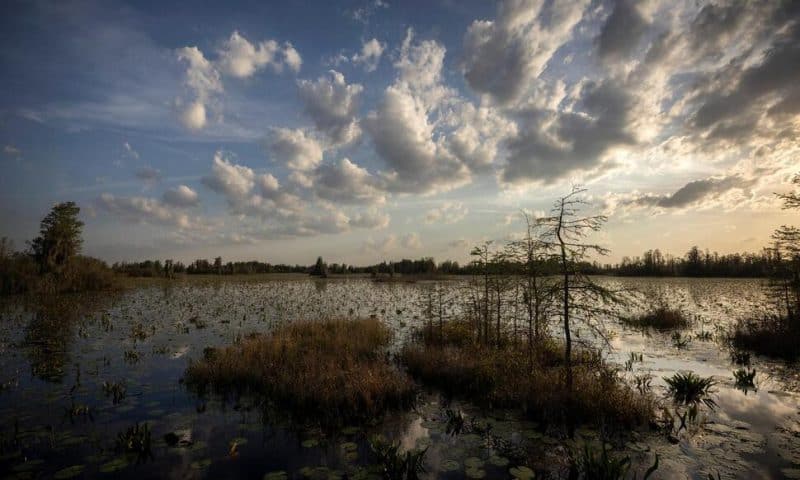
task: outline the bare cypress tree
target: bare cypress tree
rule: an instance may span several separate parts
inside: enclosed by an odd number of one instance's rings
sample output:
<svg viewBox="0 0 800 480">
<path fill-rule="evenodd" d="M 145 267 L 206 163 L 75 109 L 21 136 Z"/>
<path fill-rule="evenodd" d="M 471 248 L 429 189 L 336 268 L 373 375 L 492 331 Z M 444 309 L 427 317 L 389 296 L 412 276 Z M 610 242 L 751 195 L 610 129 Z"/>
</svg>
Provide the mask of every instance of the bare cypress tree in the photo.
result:
<svg viewBox="0 0 800 480">
<path fill-rule="evenodd" d="M 475 257 L 474 263 L 481 268 L 483 284 L 483 298 L 481 302 L 481 315 L 482 326 L 479 322 L 479 331 L 478 336 L 480 341 L 481 331 L 483 332 L 483 342 L 488 345 L 489 341 L 489 325 L 490 319 L 489 308 L 490 298 L 489 300 L 490 277 L 492 256 L 490 251 L 491 241 L 486 241 L 478 246 L 474 247 L 470 254 Z"/>
<path fill-rule="evenodd" d="M 574 437 L 574 419 L 570 412 L 572 408 L 574 387 L 572 350 L 573 346 L 572 335 L 573 322 L 579 322 L 587 326 L 608 343 L 602 325 L 602 318 L 618 313 L 615 307 L 623 300 L 616 292 L 597 284 L 587 275 L 581 272 L 581 268 L 592 255 L 606 255 L 609 251 L 600 245 L 587 242 L 586 237 L 600 229 L 607 219 L 604 215 L 581 216 L 581 209 L 589 205 L 584 196 L 585 188 L 573 187 L 572 191 L 556 201 L 551 211 L 551 215 L 541 220 L 544 230 L 541 239 L 545 248 L 551 251 L 559 265 L 559 280 L 553 283 L 553 293 L 558 297 L 565 341 L 564 359 L 565 371 L 566 417 L 569 437 Z"/>
<path fill-rule="evenodd" d="M 542 219 L 533 218 L 523 210 L 522 215 L 525 221 L 526 229 L 524 238 L 510 243 L 509 248 L 509 254 L 520 266 L 523 274 L 521 278 L 523 303 L 527 317 L 527 337 L 529 364 L 531 364 L 538 345 L 544 332 L 544 324 L 547 317 L 547 311 L 551 302 L 551 291 L 547 287 L 544 268 L 543 267 L 549 253 L 549 246 L 540 238 L 544 224 Z"/>
</svg>

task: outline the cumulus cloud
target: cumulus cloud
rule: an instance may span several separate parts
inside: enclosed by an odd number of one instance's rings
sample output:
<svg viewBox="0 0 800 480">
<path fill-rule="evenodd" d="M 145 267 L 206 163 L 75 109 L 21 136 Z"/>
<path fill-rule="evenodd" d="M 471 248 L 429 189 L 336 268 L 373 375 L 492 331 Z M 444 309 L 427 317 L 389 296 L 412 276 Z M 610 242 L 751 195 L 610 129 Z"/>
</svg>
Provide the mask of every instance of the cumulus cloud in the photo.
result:
<svg viewBox="0 0 800 480">
<path fill-rule="evenodd" d="M 187 64 L 184 83 L 192 93 L 194 98 L 181 106 L 180 119 L 182 123 L 187 129 L 196 130 L 204 128 L 207 122 L 206 111 L 206 104 L 211 100 L 212 96 L 223 92 L 223 86 L 219 72 L 196 46 L 178 49 L 177 58 Z"/>
<path fill-rule="evenodd" d="M 441 224 L 441 223 L 448 224 L 457 223 L 465 218 L 469 211 L 461 202 L 446 202 L 439 207 L 429 210 L 425 216 L 425 223 L 430 224 L 434 223 Z"/>
<path fill-rule="evenodd" d="M 227 75 L 237 78 L 246 78 L 265 68 L 269 68 L 275 72 L 281 72 L 285 66 L 297 73 L 302 65 L 302 60 L 299 54 L 290 43 L 286 43 L 281 47 L 276 40 L 267 40 L 259 42 L 255 45 L 242 36 L 238 31 L 234 31 L 218 51 L 218 58 L 217 62 L 221 71 Z"/>
<path fill-rule="evenodd" d="M 382 229 L 388 227 L 390 220 L 390 216 L 374 207 L 358 213 L 350 220 L 350 224 L 354 227 L 358 228 L 375 229 Z"/>
<path fill-rule="evenodd" d="M 322 164 L 314 173 L 313 187 L 316 194 L 319 198 L 339 203 L 355 203 L 364 204 L 383 203 L 385 198 L 383 193 L 378 187 L 377 179 L 365 169 L 353 163 L 348 158 L 344 158 L 335 163 Z"/>
<path fill-rule="evenodd" d="M 120 197 L 104 192 L 95 202 L 96 207 L 126 221 L 137 223 L 146 223 L 173 226 L 183 229 L 197 228 L 201 226 L 200 222 L 194 221 L 184 212 L 171 208 L 157 199 L 146 197 Z"/>
<path fill-rule="evenodd" d="M 507 105 L 517 100 L 543 71 L 559 47 L 571 39 L 573 29 L 580 20 L 589 2 L 585 0 L 577 2 L 557 2 L 506 0 L 499 4 L 496 20 L 475 20 L 468 29 L 463 42 L 464 56 L 463 73 L 470 87 L 478 93 L 485 94 L 499 104 Z"/>
<path fill-rule="evenodd" d="M 241 217 L 256 217 L 264 222 L 259 231 L 250 233 L 266 238 L 304 236 L 346 232 L 354 228 L 382 228 L 389 224 L 389 216 L 373 208 L 359 211 L 351 217 L 334 203 L 377 203 L 382 198 L 380 193 L 369 187 L 368 173 L 345 158 L 335 165 L 322 165 L 310 172 L 296 172 L 308 177 L 306 190 L 296 191 L 281 184 L 278 178 L 269 173 L 259 174 L 249 167 L 236 164 L 223 152 L 217 152 L 213 159 L 211 173 L 201 180 L 204 185 L 225 197 L 231 213 Z M 302 182 L 294 181 L 294 187 L 300 187 Z"/>
<path fill-rule="evenodd" d="M 176 53 L 178 60 L 187 64 L 184 83 L 190 94 L 188 98 L 176 98 L 179 120 L 186 129 L 197 131 L 207 127 L 209 110 L 217 108 L 218 98 L 224 91 L 222 75 L 237 78 L 249 78 L 259 71 L 268 68 L 275 72 L 281 72 L 286 68 L 296 73 L 301 69 L 302 59 L 298 51 L 288 41 L 281 45 L 276 40 L 267 40 L 254 44 L 249 41 L 237 31 L 234 31 L 217 52 L 216 61 L 209 60 L 199 48 L 194 46 L 177 49 Z"/>
<path fill-rule="evenodd" d="M 397 238 L 395 234 L 390 234 L 379 240 L 376 240 L 370 236 L 362 243 L 362 251 L 372 253 L 387 254 L 395 248 L 397 244 Z"/>
<path fill-rule="evenodd" d="M 265 143 L 268 150 L 272 155 L 274 159 L 284 164 L 289 168 L 293 170 L 306 171 L 314 169 L 322 160 L 323 156 L 323 150 L 318 141 L 309 135 L 306 131 L 299 129 L 273 128 L 267 138 Z"/>
<path fill-rule="evenodd" d="M 191 207 L 199 204 L 199 197 L 196 191 L 185 185 L 179 185 L 178 187 L 165 191 L 163 195 L 163 202 L 167 205 L 178 207 Z"/>
<path fill-rule="evenodd" d="M 375 71 L 386 46 L 380 42 L 375 38 L 372 39 L 364 43 L 360 52 L 353 55 L 350 59 L 354 64 L 361 65 L 367 73 Z"/>
<path fill-rule="evenodd" d="M 304 104 L 305 111 L 311 118 L 317 128 L 324 133 L 336 144 L 344 144 L 354 141 L 360 134 L 360 130 L 357 120 L 358 100 L 364 86 L 358 84 L 347 84 L 344 75 L 332 69 L 326 76 L 319 77 L 316 81 L 304 80 L 298 81 L 299 95 Z"/>
</svg>

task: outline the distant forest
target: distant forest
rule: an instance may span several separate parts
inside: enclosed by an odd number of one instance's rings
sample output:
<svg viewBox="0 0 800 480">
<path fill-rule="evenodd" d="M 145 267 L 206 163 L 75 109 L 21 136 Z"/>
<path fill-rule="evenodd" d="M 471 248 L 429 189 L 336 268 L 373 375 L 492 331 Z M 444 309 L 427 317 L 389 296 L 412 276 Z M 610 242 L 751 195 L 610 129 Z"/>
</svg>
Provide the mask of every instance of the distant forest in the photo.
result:
<svg viewBox="0 0 800 480">
<path fill-rule="evenodd" d="M 296 265 L 278 264 L 256 261 L 223 262 L 220 256 L 213 260 L 199 259 L 187 265 L 169 260 L 148 260 L 141 262 L 122 262 L 111 265 L 114 271 L 132 276 L 153 277 L 169 277 L 178 274 L 214 274 L 218 275 L 280 273 L 304 273 L 318 275 L 370 274 L 374 276 L 413 275 L 468 275 L 483 273 L 483 267 L 474 261 L 463 265 L 449 259 L 438 263 L 431 257 L 425 257 L 415 260 L 386 261 L 370 266 L 357 266 L 340 263 L 324 263 L 320 258 L 315 265 Z M 624 257 L 619 264 L 583 263 L 579 269 L 588 274 L 601 274 L 625 276 L 677 276 L 700 277 L 764 277 L 769 275 L 772 267 L 781 261 L 772 249 L 765 249 L 760 253 L 745 253 L 721 254 L 702 250 L 696 246 L 680 257 L 662 253 L 659 249 L 645 251 L 641 257 Z M 499 274 L 512 274 L 523 267 L 513 262 L 503 260 L 503 255 L 498 255 L 493 265 L 494 271 Z M 549 265 L 545 264 L 542 271 L 557 271 L 557 264 Z"/>
</svg>

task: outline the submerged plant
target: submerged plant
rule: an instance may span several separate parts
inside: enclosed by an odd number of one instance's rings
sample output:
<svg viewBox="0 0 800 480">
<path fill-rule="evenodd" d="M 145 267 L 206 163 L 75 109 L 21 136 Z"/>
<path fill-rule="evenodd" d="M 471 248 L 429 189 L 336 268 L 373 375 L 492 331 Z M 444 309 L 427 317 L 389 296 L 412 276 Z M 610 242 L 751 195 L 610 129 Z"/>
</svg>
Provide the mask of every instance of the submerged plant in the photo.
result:
<svg viewBox="0 0 800 480">
<path fill-rule="evenodd" d="M 665 377 L 664 379 L 668 386 L 668 390 L 676 403 L 687 405 L 697 404 L 702 402 L 710 408 L 715 408 L 716 402 L 708 396 L 712 393 L 711 389 L 716 382 L 710 377 L 703 378 L 692 372 L 685 373 L 677 372 L 671 377 Z"/>
<path fill-rule="evenodd" d="M 422 450 L 411 450 L 404 452 L 400 452 L 400 443 L 389 443 L 378 439 L 374 439 L 369 442 L 370 448 L 381 468 L 382 476 L 387 480 L 415 480 L 419 479 L 421 474 L 425 472 L 424 463 L 425 456 L 427 452 L 427 447 Z"/>
</svg>

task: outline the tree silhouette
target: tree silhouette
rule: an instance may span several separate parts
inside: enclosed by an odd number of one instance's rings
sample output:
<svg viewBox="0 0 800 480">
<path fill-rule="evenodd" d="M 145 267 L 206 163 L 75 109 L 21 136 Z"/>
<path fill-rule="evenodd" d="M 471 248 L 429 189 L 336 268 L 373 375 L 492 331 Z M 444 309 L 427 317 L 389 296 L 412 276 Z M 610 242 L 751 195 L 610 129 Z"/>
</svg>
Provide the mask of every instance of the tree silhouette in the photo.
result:
<svg viewBox="0 0 800 480">
<path fill-rule="evenodd" d="M 73 202 L 64 202 L 54 206 L 49 214 L 41 221 L 40 230 L 40 236 L 30 242 L 31 251 L 39 266 L 41 272 L 60 272 L 71 259 L 80 252 L 82 244 L 81 232 L 84 225 L 78 218 L 80 208 Z"/>
</svg>

